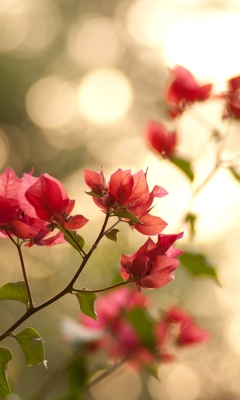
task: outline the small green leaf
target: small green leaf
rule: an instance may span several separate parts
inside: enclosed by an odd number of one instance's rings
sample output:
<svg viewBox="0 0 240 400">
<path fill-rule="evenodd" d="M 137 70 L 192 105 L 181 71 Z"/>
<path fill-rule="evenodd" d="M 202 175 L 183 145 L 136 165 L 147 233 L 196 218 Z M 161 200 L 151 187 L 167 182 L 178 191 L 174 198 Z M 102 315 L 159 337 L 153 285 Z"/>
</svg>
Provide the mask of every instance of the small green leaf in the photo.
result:
<svg viewBox="0 0 240 400">
<path fill-rule="evenodd" d="M 23 352 L 25 356 L 26 360 L 26 365 L 29 366 L 35 365 L 44 362 L 45 356 L 43 341 L 42 337 L 40 335 L 35 329 L 31 328 L 25 328 L 15 336 L 15 337 Z"/>
<path fill-rule="evenodd" d="M 211 265 L 210 265 L 205 256 L 205 255 L 197 253 L 192 253 L 188 252 L 183 254 L 182 254 L 180 258 L 182 266 L 189 272 L 194 276 L 198 277 L 205 276 L 210 278 L 220 285 L 221 285 L 216 272 L 215 268 Z"/>
<path fill-rule="evenodd" d="M 28 303 L 28 296 L 26 286 L 24 281 L 20 281 L 16 282 L 8 283 L 0 287 L 0 300 L 4 300 L 6 299 L 19 301 L 27 305 Z"/>
<path fill-rule="evenodd" d="M 123 210 L 118 212 L 116 211 L 115 210 L 114 215 L 121 218 L 126 218 L 131 220 L 132 222 L 137 223 L 141 223 L 137 217 L 132 213 L 127 210 Z"/>
<path fill-rule="evenodd" d="M 235 178 L 239 181 L 240 181 L 240 174 L 238 173 L 236 168 L 234 167 L 229 167 L 229 170 Z"/>
<path fill-rule="evenodd" d="M 86 291 L 74 293 L 78 299 L 81 311 L 86 315 L 92 318 L 96 321 L 97 321 L 97 316 L 94 305 L 95 301 L 97 297 L 95 293 L 91 292 L 87 292 L 87 289 Z"/>
<path fill-rule="evenodd" d="M 84 248 L 85 242 L 83 238 L 77 233 L 74 231 L 69 230 L 60 226 L 58 226 L 58 229 L 62 231 L 64 233 L 64 237 L 67 242 L 74 248 L 79 252 L 81 251 L 79 250 Z"/>
<path fill-rule="evenodd" d="M 1 396 L 5 396 L 12 392 L 7 378 L 7 366 L 9 361 L 12 360 L 12 355 L 9 349 L 5 347 L 1 347 L 0 350 L 0 394 Z"/>
<path fill-rule="evenodd" d="M 117 233 L 120 231 L 117 229 L 113 229 L 104 235 L 106 236 L 106 237 L 111 240 L 117 242 Z"/>
<path fill-rule="evenodd" d="M 193 172 L 191 163 L 187 160 L 183 158 L 175 156 L 169 158 L 170 161 L 183 171 L 185 175 L 186 175 L 192 182 L 194 178 L 194 174 Z"/>
<path fill-rule="evenodd" d="M 159 381 L 160 381 L 158 373 L 158 368 L 156 364 L 154 363 L 150 363 L 152 364 L 147 364 L 144 366 L 147 372 L 153 376 L 153 377 Z"/>
<path fill-rule="evenodd" d="M 190 236 L 192 239 L 195 234 L 195 223 L 197 219 L 197 215 L 195 214 L 193 214 L 189 212 L 186 216 L 185 221 L 189 224 L 190 232 Z"/>
<path fill-rule="evenodd" d="M 155 322 L 148 312 L 145 309 L 141 308 L 135 308 L 131 310 L 130 310 L 127 315 L 130 322 L 133 325 L 134 329 L 138 336 L 142 344 L 144 345 L 152 351 L 154 350 L 155 346 L 155 338 L 154 334 Z"/>
<path fill-rule="evenodd" d="M 103 196 L 99 195 L 92 191 L 88 192 L 85 191 L 86 194 L 92 197 L 101 197 Z"/>
<path fill-rule="evenodd" d="M 75 358 L 74 359 L 67 367 L 67 372 L 69 391 L 72 394 L 79 392 L 84 386 L 87 382 L 89 378 L 89 374 L 87 366 L 87 358 L 82 355 Z"/>
</svg>

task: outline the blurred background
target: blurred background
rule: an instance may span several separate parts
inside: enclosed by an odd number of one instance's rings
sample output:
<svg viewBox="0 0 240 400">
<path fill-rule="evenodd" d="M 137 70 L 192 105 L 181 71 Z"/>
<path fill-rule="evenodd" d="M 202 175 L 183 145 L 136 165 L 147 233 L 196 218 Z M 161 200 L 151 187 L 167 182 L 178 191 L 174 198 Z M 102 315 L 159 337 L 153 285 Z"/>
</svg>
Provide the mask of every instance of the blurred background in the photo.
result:
<svg viewBox="0 0 240 400">
<path fill-rule="evenodd" d="M 148 148 L 144 139 L 144 129 L 149 120 L 164 121 L 168 123 L 162 91 L 169 75 L 169 67 L 179 64 L 190 70 L 203 83 L 214 82 L 214 92 L 218 93 L 226 89 L 226 79 L 240 74 L 238 41 L 240 18 L 240 4 L 239 0 L 23 0 L 0 0 L 0 171 L 9 166 L 20 176 L 34 167 L 35 176 L 46 172 L 63 181 L 70 198 L 77 200 L 75 210 L 91 220 L 81 231 L 88 249 L 101 227 L 103 216 L 83 190 L 88 190 L 83 179 L 84 168 L 100 171 L 101 165 L 107 178 L 118 168 L 131 168 L 133 172 L 148 168 L 149 186 L 161 185 L 169 192 L 168 196 L 158 201 L 154 213 L 169 223 L 164 233 L 173 233 L 183 228 L 178 224 L 191 196 L 191 185 L 185 176 L 166 160 L 162 160 Z M 206 254 L 217 270 L 222 287 L 205 278 L 194 280 L 181 266 L 176 273 L 176 280 L 162 289 L 147 292 L 151 300 L 150 310 L 153 315 L 176 303 L 190 311 L 202 326 L 210 330 L 213 338 L 209 343 L 180 351 L 177 362 L 160 366 L 161 383 L 148 378 L 149 400 L 240 400 L 240 301 L 239 208 L 240 194 L 239 183 L 225 170 L 220 170 L 198 196 L 191 209 L 199 215 L 194 241 L 189 245 L 187 235 L 180 245 Z M 25 367 L 23 355 L 13 340 L 6 339 L 3 345 L 11 348 L 14 359 L 9 365 L 9 378 L 17 395 L 11 395 L 8 399 L 15 400 L 34 391 L 48 375 L 70 352 L 68 345 L 61 340 L 58 323 L 65 314 L 78 320 L 79 308 L 76 300 L 69 296 L 34 316 L 21 327 L 32 326 L 40 332 L 46 342 L 47 371 L 42 364 L 33 368 Z M 45 249 L 34 247 L 24 251 L 27 269 L 36 304 L 58 292 L 72 276 L 79 263 L 78 255 L 66 245 Z M 79 280 L 79 287 L 97 288 L 113 283 L 119 275 L 119 255 L 133 252 L 147 239 L 136 232 L 121 228 L 118 244 L 104 240 Z M 195 168 L 197 184 L 202 181 L 214 162 L 214 143 L 209 141 L 210 131 L 189 115 L 184 115 L 179 126 L 179 150 L 190 155 Z M 141 392 L 141 381 L 138 373 L 123 367 L 101 384 L 95 386 L 90 393 L 95 400 L 111 400 L 113 391 L 115 400 L 137 400 Z M 9 242 L 1 239 L 0 285 L 22 279 L 19 261 Z M 2 332 L 23 313 L 23 305 L 2 301 L 0 305 L 0 323 Z M 196 107 L 212 124 L 224 130 L 226 123 L 221 122 L 222 103 L 211 101 Z M 240 154 L 239 123 L 233 123 L 223 155 L 226 160 Z M 49 395 L 59 396 L 65 384 L 60 382 Z"/>
</svg>

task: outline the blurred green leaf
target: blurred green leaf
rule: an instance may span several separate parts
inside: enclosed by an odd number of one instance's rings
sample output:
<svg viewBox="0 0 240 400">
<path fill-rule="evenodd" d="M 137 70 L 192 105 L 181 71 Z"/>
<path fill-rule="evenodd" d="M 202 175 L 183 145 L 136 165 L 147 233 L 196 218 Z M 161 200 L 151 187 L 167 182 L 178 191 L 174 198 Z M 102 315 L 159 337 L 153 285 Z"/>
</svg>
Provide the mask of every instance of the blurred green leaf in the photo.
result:
<svg viewBox="0 0 240 400">
<path fill-rule="evenodd" d="M 87 361 L 86 357 L 82 356 L 78 356 L 80 357 L 77 357 L 68 365 L 67 370 L 67 374 L 69 391 L 72 395 L 73 394 L 80 391 L 82 389 L 89 379 L 89 374 L 87 365 Z"/>
<path fill-rule="evenodd" d="M 16 282 L 8 283 L 0 287 L 0 300 L 4 300 L 6 299 L 19 301 L 27 305 L 28 303 L 28 296 L 26 286 L 24 281 L 20 281 Z"/>
<path fill-rule="evenodd" d="M 169 158 L 170 161 L 183 171 L 184 175 L 185 174 L 192 182 L 194 178 L 194 174 L 193 172 L 191 163 L 187 160 L 178 156 L 174 156 Z"/>
<path fill-rule="evenodd" d="M 192 239 L 195 234 L 195 223 L 197 219 L 197 215 L 195 214 L 193 214 L 189 212 L 186 217 L 185 220 L 189 225 L 190 231 L 190 236 Z"/>
<path fill-rule="evenodd" d="M 64 237 L 67 242 L 74 248 L 79 252 L 80 252 L 80 248 L 84 249 L 83 248 L 85 244 L 85 242 L 83 238 L 77 233 L 74 231 L 69 230 L 60 226 L 58 226 L 58 229 L 62 231 L 64 233 Z"/>
<path fill-rule="evenodd" d="M 92 292 L 87 292 L 87 290 L 83 292 L 74 293 L 76 296 L 79 302 L 81 311 L 86 315 L 92 318 L 96 321 L 97 321 L 97 315 L 95 309 L 95 301 L 97 298 L 96 294 Z"/>
<path fill-rule="evenodd" d="M 144 367 L 146 371 L 156 379 L 159 381 L 160 381 L 158 373 L 158 368 L 156 364 L 154 363 L 150 364 L 146 364 Z"/>
<path fill-rule="evenodd" d="M 155 322 L 145 309 L 141 308 L 135 308 L 131 310 L 130 310 L 127 315 L 130 322 L 134 328 L 136 333 L 138 336 L 142 344 L 144 345 L 152 351 L 154 350 L 155 346 L 155 337 L 154 332 Z"/>
<path fill-rule="evenodd" d="M 102 196 L 97 194 L 92 191 L 88 192 L 85 191 L 86 194 L 92 197 L 102 197 Z"/>
<path fill-rule="evenodd" d="M 12 392 L 7 378 L 7 366 L 9 361 L 12 360 L 12 355 L 9 349 L 5 347 L 1 347 L 0 350 L 0 394 L 1 396 L 5 396 Z"/>
<path fill-rule="evenodd" d="M 117 242 L 117 233 L 120 231 L 117 229 L 112 229 L 111 231 L 105 234 L 106 237 L 111 240 Z"/>
<path fill-rule="evenodd" d="M 221 285 L 216 272 L 215 268 L 210 264 L 209 263 L 206 258 L 205 255 L 197 253 L 185 252 L 187 253 L 182 254 L 180 258 L 181 263 L 184 268 L 194 276 L 198 277 L 205 276 L 212 279 L 217 283 Z"/>
<path fill-rule="evenodd" d="M 31 328 L 25 328 L 15 336 L 15 337 L 23 352 L 25 356 L 26 360 L 26 365 L 29 366 L 35 365 L 44 362 L 45 355 L 43 342 L 42 338 L 38 332 L 35 329 Z"/>
<path fill-rule="evenodd" d="M 114 215 L 121 218 L 126 218 L 131 220 L 132 222 L 137 223 L 141 223 L 137 217 L 132 213 L 127 210 L 123 210 L 118 212 L 116 211 L 115 210 Z"/>
<path fill-rule="evenodd" d="M 237 171 L 237 169 L 233 167 L 229 167 L 229 170 L 236 179 L 240 182 L 240 175 Z"/>
</svg>

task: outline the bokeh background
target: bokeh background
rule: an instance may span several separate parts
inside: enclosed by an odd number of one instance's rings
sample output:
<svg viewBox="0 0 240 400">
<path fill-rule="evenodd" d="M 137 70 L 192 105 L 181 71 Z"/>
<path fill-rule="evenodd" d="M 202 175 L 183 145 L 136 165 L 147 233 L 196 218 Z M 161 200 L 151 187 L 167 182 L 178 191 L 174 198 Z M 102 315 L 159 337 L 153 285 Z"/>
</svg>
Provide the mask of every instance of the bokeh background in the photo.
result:
<svg viewBox="0 0 240 400">
<path fill-rule="evenodd" d="M 133 172 L 147 168 L 150 187 L 158 183 L 170 193 L 158 202 L 154 212 L 169 223 L 164 233 L 176 232 L 191 195 L 191 186 L 186 177 L 166 160 L 162 160 L 148 148 L 143 135 L 148 120 L 164 121 L 167 117 L 162 92 L 171 67 L 178 63 L 187 68 L 202 82 L 213 82 L 216 94 L 225 89 L 227 79 L 240 73 L 238 42 L 240 18 L 240 0 L 0 0 L 0 170 L 11 166 L 19 176 L 34 167 L 35 175 L 46 172 L 63 181 L 70 198 L 76 199 L 75 210 L 91 220 L 81 231 L 88 249 L 100 230 L 103 216 L 84 192 L 83 169 L 87 168 L 99 171 L 102 165 L 107 178 L 118 168 L 131 168 Z M 223 168 L 214 177 L 198 196 L 191 209 L 199 214 L 194 241 L 189 246 L 187 233 L 185 238 L 186 246 L 205 254 L 217 269 L 222 288 L 206 278 L 195 280 L 180 265 L 174 282 L 159 290 L 149 291 L 151 302 L 150 312 L 154 315 L 176 303 L 190 311 L 203 326 L 211 331 L 212 339 L 209 343 L 191 349 L 179 351 L 177 362 L 163 365 L 160 369 L 161 382 L 148 378 L 149 400 L 240 400 L 240 303 L 239 206 L 240 194 L 239 183 Z M 16 400 L 33 392 L 56 366 L 70 354 L 69 346 L 62 341 L 58 324 L 65 314 L 78 320 L 79 310 L 76 300 L 69 296 L 34 316 L 22 326 L 32 326 L 40 332 L 46 342 L 47 371 L 42 364 L 33 368 L 25 367 L 23 355 L 14 341 L 7 338 L 3 344 L 11 348 L 14 359 L 9 365 L 9 378 L 17 395 L 11 395 L 9 399 Z M 46 249 L 34 247 L 24 251 L 27 268 L 36 303 L 42 302 L 62 288 L 76 270 L 79 262 L 78 257 L 67 245 Z M 118 276 L 118 262 L 120 254 L 133 252 L 146 240 L 141 235 L 128 229 L 121 229 L 118 243 L 103 242 L 79 280 L 79 286 L 94 288 L 109 284 Z M 202 181 L 214 163 L 214 143 L 209 141 L 210 131 L 189 115 L 182 118 L 179 128 L 179 150 L 191 156 L 195 168 L 197 184 Z M 123 367 L 102 383 L 92 389 L 92 397 L 97 400 L 113 399 L 137 400 L 141 392 L 140 374 Z M 0 284 L 22 279 L 17 255 L 9 242 L 1 239 Z M 1 332 L 23 313 L 22 305 L 2 300 L 0 307 Z M 221 122 L 221 101 L 211 101 L 196 108 L 219 129 L 225 129 L 226 123 Z M 239 124 L 234 122 L 223 155 L 226 160 L 235 157 L 240 149 Z M 48 394 L 57 396 L 64 392 L 64 379 Z"/>
</svg>

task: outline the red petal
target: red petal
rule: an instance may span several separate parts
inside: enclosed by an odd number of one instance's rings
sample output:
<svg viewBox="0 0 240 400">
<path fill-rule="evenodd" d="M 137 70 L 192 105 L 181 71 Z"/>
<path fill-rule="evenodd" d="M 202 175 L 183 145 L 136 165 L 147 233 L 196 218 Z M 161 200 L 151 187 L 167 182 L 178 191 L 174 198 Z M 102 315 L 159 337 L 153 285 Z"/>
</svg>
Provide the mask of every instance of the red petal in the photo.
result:
<svg viewBox="0 0 240 400">
<path fill-rule="evenodd" d="M 139 218 L 139 219 L 142 224 L 135 224 L 134 227 L 136 230 L 145 235 L 156 235 L 162 232 L 167 225 L 167 223 L 159 217 L 153 216 L 149 214 L 148 214 Z"/>
</svg>

